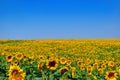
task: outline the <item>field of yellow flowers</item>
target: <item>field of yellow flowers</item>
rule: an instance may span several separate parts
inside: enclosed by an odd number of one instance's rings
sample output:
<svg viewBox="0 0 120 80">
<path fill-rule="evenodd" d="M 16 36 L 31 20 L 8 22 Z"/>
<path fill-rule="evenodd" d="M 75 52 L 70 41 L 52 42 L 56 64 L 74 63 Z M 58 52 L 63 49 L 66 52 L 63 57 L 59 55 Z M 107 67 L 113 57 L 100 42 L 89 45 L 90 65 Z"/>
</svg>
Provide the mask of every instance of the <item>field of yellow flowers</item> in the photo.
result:
<svg viewBox="0 0 120 80">
<path fill-rule="evenodd" d="M 120 80 L 120 39 L 89 39 L 84 40 L 80 39 L 82 40 L 0 40 L 0 80 Z"/>
</svg>

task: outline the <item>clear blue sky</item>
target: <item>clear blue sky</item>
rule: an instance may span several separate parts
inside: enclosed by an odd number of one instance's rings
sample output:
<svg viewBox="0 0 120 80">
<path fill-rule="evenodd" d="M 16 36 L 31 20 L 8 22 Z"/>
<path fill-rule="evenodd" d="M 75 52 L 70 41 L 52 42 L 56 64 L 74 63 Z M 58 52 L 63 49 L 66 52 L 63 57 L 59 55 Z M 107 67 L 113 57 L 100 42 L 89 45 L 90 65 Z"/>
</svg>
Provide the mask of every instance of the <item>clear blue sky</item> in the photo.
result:
<svg viewBox="0 0 120 80">
<path fill-rule="evenodd" d="M 56 38 L 120 38 L 120 0 L 0 0 L 0 39 L 37 39 Z"/>
</svg>

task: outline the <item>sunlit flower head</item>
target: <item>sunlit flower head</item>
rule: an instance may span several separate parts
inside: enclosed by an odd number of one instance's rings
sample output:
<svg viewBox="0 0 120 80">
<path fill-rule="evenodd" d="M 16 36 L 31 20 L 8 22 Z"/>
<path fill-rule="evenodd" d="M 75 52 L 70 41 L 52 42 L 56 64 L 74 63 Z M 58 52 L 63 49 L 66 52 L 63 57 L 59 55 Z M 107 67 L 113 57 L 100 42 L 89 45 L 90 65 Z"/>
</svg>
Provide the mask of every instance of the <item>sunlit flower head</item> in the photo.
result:
<svg viewBox="0 0 120 80">
<path fill-rule="evenodd" d="M 87 72 L 88 74 L 92 74 L 92 70 L 93 70 L 92 66 L 88 66 L 87 68 Z"/>
<path fill-rule="evenodd" d="M 82 61 L 78 61 L 77 65 L 80 66 L 82 66 L 84 63 Z"/>
<path fill-rule="evenodd" d="M 16 58 L 19 60 L 23 59 L 23 57 L 24 57 L 22 53 L 16 53 Z"/>
<path fill-rule="evenodd" d="M 114 72 L 116 71 L 110 71 L 106 72 L 105 78 L 108 80 L 117 80 L 117 73 Z"/>
<path fill-rule="evenodd" d="M 102 64 L 101 67 L 103 69 L 107 68 L 106 67 L 106 64 Z"/>
<path fill-rule="evenodd" d="M 103 69 L 99 68 L 98 71 L 99 74 L 101 74 L 105 71 Z"/>
<path fill-rule="evenodd" d="M 44 63 L 38 63 L 38 70 L 42 71 L 44 66 Z"/>
<path fill-rule="evenodd" d="M 60 57 L 60 62 L 61 64 L 65 64 L 67 61 L 67 59 L 63 57 L 61 59 Z"/>
<path fill-rule="evenodd" d="M 18 65 L 18 61 L 16 59 L 14 62 L 13 60 L 13 65 Z"/>
<path fill-rule="evenodd" d="M 80 65 L 80 70 L 85 70 L 85 66 L 83 64 L 81 67 Z"/>
<path fill-rule="evenodd" d="M 98 63 L 94 63 L 93 66 L 93 67 L 98 69 L 99 66 Z"/>
<path fill-rule="evenodd" d="M 55 60 L 48 60 L 46 64 L 47 68 L 49 68 L 51 70 L 55 70 L 57 68 L 58 64 L 58 60 L 54 59 Z"/>
<path fill-rule="evenodd" d="M 72 61 L 71 60 L 67 60 L 66 64 L 69 65 L 71 65 Z"/>
<path fill-rule="evenodd" d="M 22 68 L 21 70 L 19 66 L 10 66 L 10 68 L 8 72 L 9 72 L 8 77 L 9 75 L 9 80 L 25 80 L 25 75 L 26 77 L 25 72 L 23 72 Z"/>
<path fill-rule="evenodd" d="M 9 56 L 6 56 L 7 61 L 10 62 L 13 60 L 13 56 L 11 55 L 7 55 Z"/>
<path fill-rule="evenodd" d="M 90 64 L 91 63 L 91 59 L 87 58 L 86 60 L 86 64 Z"/>
<path fill-rule="evenodd" d="M 108 64 L 109 67 L 114 67 L 115 63 L 113 61 L 109 61 Z"/>
<path fill-rule="evenodd" d="M 60 72 L 62 75 L 68 71 L 68 68 L 66 67 L 64 67 L 60 69 Z"/>
<path fill-rule="evenodd" d="M 40 60 L 44 60 L 46 58 L 42 55 L 40 55 L 39 58 Z"/>
<path fill-rule="evenodd" d="M 72 78 L 76 77 L 75 76 L 76 68 L 75 67 L 71 67 L 72 73 Z"/>
</svg>

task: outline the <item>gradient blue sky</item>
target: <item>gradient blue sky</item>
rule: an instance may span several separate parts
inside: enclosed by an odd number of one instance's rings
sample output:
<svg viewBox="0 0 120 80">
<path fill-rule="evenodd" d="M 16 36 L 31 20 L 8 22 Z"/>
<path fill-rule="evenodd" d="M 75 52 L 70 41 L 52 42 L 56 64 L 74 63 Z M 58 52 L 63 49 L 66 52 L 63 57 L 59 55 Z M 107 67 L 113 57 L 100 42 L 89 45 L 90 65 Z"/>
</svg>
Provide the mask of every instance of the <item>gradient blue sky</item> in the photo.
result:
<svg viewBox="0 0 120 80">
<path fill-rule="evenodd" d="M 0 0 L 0 39 L 38 39 L 57 38 L 120 38 L 120 0 Z"/>
</svg>

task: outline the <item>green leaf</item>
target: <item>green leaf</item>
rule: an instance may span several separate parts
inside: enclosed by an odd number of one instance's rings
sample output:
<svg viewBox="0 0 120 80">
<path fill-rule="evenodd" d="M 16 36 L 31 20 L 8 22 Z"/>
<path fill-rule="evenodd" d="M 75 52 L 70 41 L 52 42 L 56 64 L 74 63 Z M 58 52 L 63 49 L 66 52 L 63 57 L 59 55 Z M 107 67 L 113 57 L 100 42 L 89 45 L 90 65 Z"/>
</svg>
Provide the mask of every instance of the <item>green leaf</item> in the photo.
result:
<svg viewBox="0 0 120 80">
<path fill-rule="evenodd" d="M 32 75 L 27 75 L 26 78 L 28 80 L 32 80 Z"/>
</svg>

